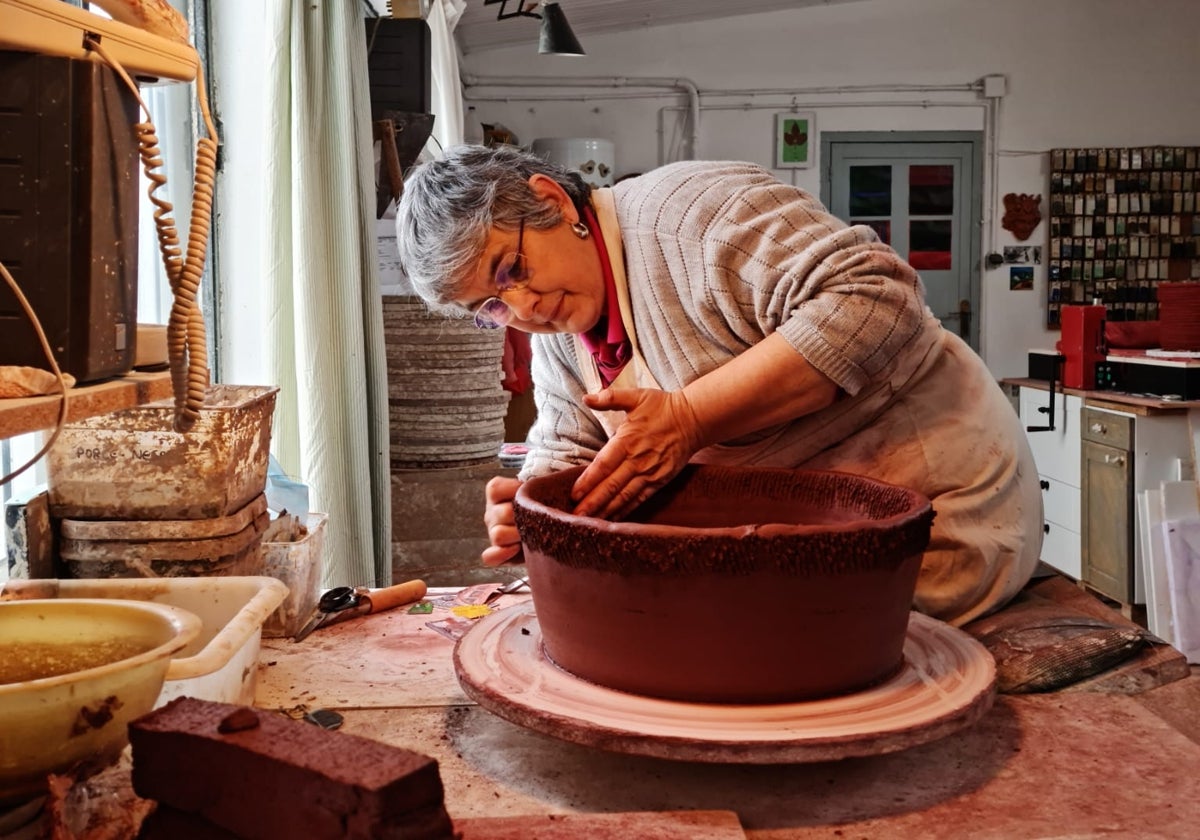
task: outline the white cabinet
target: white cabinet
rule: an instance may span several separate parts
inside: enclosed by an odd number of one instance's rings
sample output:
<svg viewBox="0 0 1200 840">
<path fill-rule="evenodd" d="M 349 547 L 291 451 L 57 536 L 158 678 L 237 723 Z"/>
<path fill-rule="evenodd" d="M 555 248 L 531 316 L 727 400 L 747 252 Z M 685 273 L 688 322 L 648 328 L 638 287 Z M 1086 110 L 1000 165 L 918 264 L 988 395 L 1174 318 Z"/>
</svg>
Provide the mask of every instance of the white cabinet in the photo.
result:
<svg viewBox="0 0 1200 840">
<path fill-rule="evenodd" d="M 1120 404 L 1109 398 L 1057 393 L 1055 397 L 1054 430 L 1026 431 L 1036 465 L 1043 494 L 1045 524 L 1041 561 L 1077 580 L 1086 580 L 1104 594 L 1126 603 L 1145 604 L 1145 575 L 1142 544 L 1132 502 L 1142 490 L 1157 489 L 1162 482 L 1194 477 L 1186 410 L 1149 410 Z M 1019 409 L 1023 426 L 1048 427 L 1049 392 L 1042 388 L 1020 386 Z M 1084 569 L 1084 546 L 1092 546 L 1088 569 Z M 1111 585 L 1116 578 L 1129 583 L 1126 587 Z"/>
<path fill-rule="evenodd" d="M 1054 430 L 1026 431 L 1037 469 L 1043 497 L 1045 523 L 1041 561 L 1076 580 L 1082 574 L 1080 508 L 1080 418 L 1083 399 L 1078 396 L 1055 393 Z M 1042 427 L 1051 424 L 1048 409 L 1050 394 L 1047 390 L 1028 387 L 1020 387 L 1020 417 L 1025 426 Z"/>
</svg>

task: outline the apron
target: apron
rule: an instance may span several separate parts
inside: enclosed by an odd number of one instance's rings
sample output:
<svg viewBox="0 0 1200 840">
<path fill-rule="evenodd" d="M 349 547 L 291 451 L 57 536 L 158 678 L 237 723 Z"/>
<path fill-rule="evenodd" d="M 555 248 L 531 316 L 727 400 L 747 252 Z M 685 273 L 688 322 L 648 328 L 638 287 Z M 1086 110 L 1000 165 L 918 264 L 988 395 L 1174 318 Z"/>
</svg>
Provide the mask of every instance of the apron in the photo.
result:
<svg viewBox="0 0 1200 840">
<path fill-rule="evenodd" d="M 633 321 L 620 232 L 616 217 L 615 203 L 610 189 L 604 188 L 592 191 L 592 202 L 608 254 L 617 294 L 621 320 L 631 344 L 631 357 L 609 388 L 662 389 L 647 366 L 639 348 Z M 578 363 L 588 393 L 597 393 L 605 388 L 594 359 L 577 334 L 573 339 Z M 626 411 L 595 411 L 595 416 L 610 440 L 626 417 Z"/>
</svg>

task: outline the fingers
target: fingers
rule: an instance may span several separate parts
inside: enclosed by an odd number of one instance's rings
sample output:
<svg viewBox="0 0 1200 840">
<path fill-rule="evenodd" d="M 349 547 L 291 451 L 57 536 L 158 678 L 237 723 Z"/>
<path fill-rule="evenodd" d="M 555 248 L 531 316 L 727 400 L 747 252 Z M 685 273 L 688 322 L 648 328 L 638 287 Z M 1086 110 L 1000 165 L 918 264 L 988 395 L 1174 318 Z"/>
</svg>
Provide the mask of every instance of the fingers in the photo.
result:
<svg viewBox="0 0 1200 840">
<path fill-rule="evenodd" d="M 607 388 L 598 392 L 584 394 L 584 404 L 594 410 L 613 410 L 630 411 L 637 407 L 643 400 L 646 395 L 655 393 L 644 389 Z"/>
<path fill-rule="evenodd" d="M 571 495 L 573 501 L 580 502 L 594 493 L 606 480 L 610 480 L 619 470 L 629 472 L 628 464 L 630 456 L 626 449 L 626 442 L 618 436 L 614 438 L 599 451 L 593 460 L 584 470 L 573 485 Z M 624 485 L 625 481 L 613 485 L 612 492 L 604 495 L 602 501 L 607 502 L 610 497 Z M 598 497 L 593 500 L 593 506 L 602 499 Z M 591 515 L 577 510 L 582 515 Z"/>
<path fill-rule="evenodd" d="M 510 502 L 514 499 L 517 491 L 522 483 L 519 479 L 502 476 L 496 476 L 489 480 L 485 488 L 485 500 L 488 505 Z"/>
<path fill-rule="evenodd" d="M 499 526 L 511 526 L 512 532 L 515 536 L 515 519 L 512 504 L 516 491 L 521 485 L 520 480 L 503 477 L 497 477 L 490 480 L 485 488 L 486 503 L 484 517 L 484 522 L 489 531 L 489 536 L 494 544 L 498 544 L 494 533 Z M 508 536 L 503 531 L 501 536 Z"/>
<path fill-rule="evenodd" d="M 523 559 L 520 544 L 513 546 L 491 546 L 483 551 L 481 555 L 482 566 L 494 567 L 506 564 L 523 563 Z"/>
<path fill-rule="evenodd" d="M 518 479 L 505 477 L 495 477 L 489 481 L 485 488 L 486 503 L 484 521 L 487 528 L 490 546 L 481 553 L 481 560 L 484 566 L 496 566 L 513 562 L 520 562 L 521 547 L 519 533 L 516 527 L 512 501 L 521 484 Z"/>
<path fill-rule="evenodd" d="M 612 519 L 623 517 L 649 498 L 660 487 L 672 478 L 682 465 L 676 468 L 673 462 L 661 461 L 656 453 L 640 458 L 627 458 L 610 473 L 604 476 L 581 499 L 574 510 L 576 514 Z M 593 466 L 601 467 L 599 456 Z"/>
<path fill-rule="evenodd" d="M 651 389 L 610 389 L 585 397 L 587 404 L 597 410 L 622 409 L 628 414 L 617 431 L 578 478 L 572 489 L 572 500 L 576 502 L 575 514 L 608 517 L 627 515 L 679 472 L 699 447 L 700 438 L 690 406 L 681 392 L 667 392 Z"/>
<path fill-rule="evenodd" d="M 634 452 L 629 451 L 626 441 L 614 440 L 600 452 L 576 482 L 575 493 L 579 496 L 575 513 L 607 518 L 628 513 L 674 475 L 676 471 L 672 459 L 663 457 L 665 451 L 670 449 L 669 445 L 653 446 Z"/>
<path fill-rule="evenodd" d="M 664 433 L 669 433 L 669 429 L 656 428 L 654 424 L 654 406 L 662 397 L 662 391 L 642 389 L 608 389 L 584 395 L 585 404 L 597 411 L 621 410 L 629 413 L 625 422 L 614 437 L 603 447 L 577 480 L 572 490 L 572 500 L 576 502 L 588 501 L 574 511 L 580 515 L 602 515 L 616 496 L 642 469 L 629 469 L 629 461 L 639 454 L 648 455 L 643 450 L 654 446 L 653 439 Z M 650 456 L 641 460 L 652 463 L 654 459 Z"/>
</svg>

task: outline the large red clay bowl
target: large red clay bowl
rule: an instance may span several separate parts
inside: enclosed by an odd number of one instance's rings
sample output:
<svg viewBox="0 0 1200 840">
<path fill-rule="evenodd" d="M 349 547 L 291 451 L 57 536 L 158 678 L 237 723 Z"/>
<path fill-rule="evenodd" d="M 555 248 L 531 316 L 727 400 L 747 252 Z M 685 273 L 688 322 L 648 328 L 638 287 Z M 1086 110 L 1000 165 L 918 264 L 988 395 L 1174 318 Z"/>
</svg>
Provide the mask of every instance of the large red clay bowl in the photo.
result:
<svg viewBox="0 0 1200 840">
<path fill-rule="evenodd" d="M 917 492 L 858 476 L 832 472 L 691 465 L 626 520 L 615 522 L 571 514 L 570 490 L 582 467 L 526 481 L 515 496 L 515 511 L 545 652 L 559 667 L 590 682 L 636 694 L 699 702 L 730 703 L 783 703 L 850 693 L 887 679 L 899 669 L 922 554 L 928 543 L 933 515 L 930 500 Z"/>
</svg>

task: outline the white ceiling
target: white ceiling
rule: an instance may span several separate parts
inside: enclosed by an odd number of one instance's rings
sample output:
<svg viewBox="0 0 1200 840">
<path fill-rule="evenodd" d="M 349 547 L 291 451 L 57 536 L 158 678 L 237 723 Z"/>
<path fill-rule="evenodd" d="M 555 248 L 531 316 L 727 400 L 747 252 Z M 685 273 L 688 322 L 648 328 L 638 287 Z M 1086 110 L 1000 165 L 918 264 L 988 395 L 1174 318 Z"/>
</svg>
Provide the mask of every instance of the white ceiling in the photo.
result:
<svg viewBox="0 0 1200 840">
<path fill-rule="evenodd" d="M 560 5 L 574 32 L 586 51 L 588 33 L 624 31 L 668 24 L 674 24 L 844 2 L 854 0 L 560 0 Z M 460 20 L 455 35 L 464 52 L 526 43 L 536 45 L 540 21 L 525 17 L 497 20 L 501 4 L 485 5 L 483 0 L 467 0 L 467 6 Z M 510 13 L 518 8 L 519 0 L 508 0 L 505 12 Z M 537 0 L 526 0 L 527 8 L 536 8 Z"/>
</svg>

